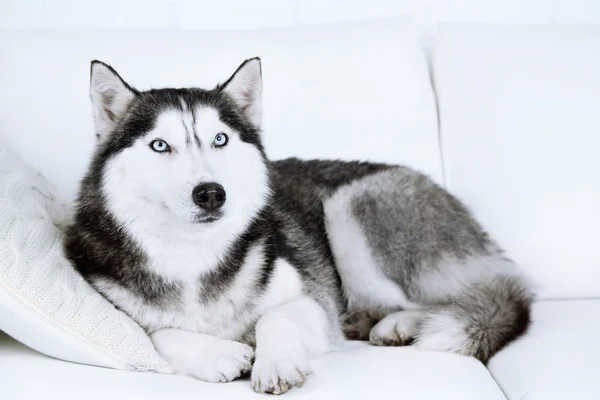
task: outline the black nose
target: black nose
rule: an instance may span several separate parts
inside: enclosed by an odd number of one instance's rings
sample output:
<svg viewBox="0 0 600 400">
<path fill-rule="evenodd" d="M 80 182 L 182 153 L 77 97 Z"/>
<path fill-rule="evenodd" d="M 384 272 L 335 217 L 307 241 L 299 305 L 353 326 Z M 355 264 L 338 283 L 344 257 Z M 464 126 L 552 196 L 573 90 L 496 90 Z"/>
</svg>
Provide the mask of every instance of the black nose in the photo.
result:
<svg viewBox="0 0 600 400">
<path fill-rule="evenodd" d="M 193 202 L 206 211 L 214 211 L 220 208 L 224 203 L 226 199 L 226 193 L 222 185 L 213 182 L 209 183 L 204 183 L 197 186 L 192 191 Z"/>
</svg>

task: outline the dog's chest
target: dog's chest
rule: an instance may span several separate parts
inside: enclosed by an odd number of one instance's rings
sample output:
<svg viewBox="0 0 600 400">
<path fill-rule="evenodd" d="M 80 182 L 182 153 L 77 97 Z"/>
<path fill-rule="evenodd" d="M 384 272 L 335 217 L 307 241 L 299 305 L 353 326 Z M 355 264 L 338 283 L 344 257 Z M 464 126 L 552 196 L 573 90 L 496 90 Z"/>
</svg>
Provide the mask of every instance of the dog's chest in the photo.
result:
<svg viewBox="0 0 600 400">
<path fill-rule="evenodd" d="M 117 306 L 129 315 L 148 331 L 153 331 L 163 328 L 177 328 L 200 333 L 208 334 L 226 339 L 235 339 L 243 335 L 251 323 L 255 320 L 254 299 L 250 290 L 242 286 L 232 288 L 208 300 L 202 300 L 203 287 L 199 279 L 178 283 L 178 289 L 176 294 L 149 301 L 142 296 L 138 292 L 127 289 L 113 281 L 98 279 L 94 283 L 97 289 L 110 299 Z"/>
<path fill-rule="evenodd" d="M 237 293 L 220 293 L 217 297 L 206 300 L 202 299 L 203 287 L 198 279 L 195 283 L 184 283 L 181 294 L 181 304 L 160 311 L 161 325 L 207 334 L 226 339 L 237 339 L 243 334 L 251 323 L 254 315 L 250 293 L 242 287 L 237 288 Z"/>
<path fill-rule="evenodd" d="M 163 282 L 165 287 L 172 286 L 176 288 L 170 291 L 165 290 L 163 295 L 157 297 L 156 301 L 149 301 L 132 292 L 122 293 L 123 289 L 116 286 L 104 285 L 101 291 L 139 323 L 150 331 L 166 327 L 182 329 L 212 335 L 226 339 L 238 339 L 258 317 L 254 306 L 260 296 L 256 289 L 256 285 L 264 258 L 264 250 L 262 246 L 256 246 L 250 249 L 239 267 L 227 285 L 221 285 L 220 272 L 220 261 L 224 256 L 218 257 L 214 251 L 204 251 L 203 247 L 189 247 L 180 245 L 164 249 L 149 259 L 146 270 L 151 272 Z M 217 279 L 206 279 L 210 276 Z"/>
</svg>

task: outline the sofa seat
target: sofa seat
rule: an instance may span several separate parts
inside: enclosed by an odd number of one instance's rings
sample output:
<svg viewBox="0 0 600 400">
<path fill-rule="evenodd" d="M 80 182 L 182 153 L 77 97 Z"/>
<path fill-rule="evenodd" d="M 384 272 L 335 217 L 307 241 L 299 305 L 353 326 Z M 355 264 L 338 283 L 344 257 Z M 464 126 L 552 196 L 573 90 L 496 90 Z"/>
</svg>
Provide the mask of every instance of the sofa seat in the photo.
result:
<svg viewBox="0 0 600 400">
<path fill-rule="evenodd" d="M 533 311 L 533 322 L 526 336 L 515 342 L 491 359 L 488 366 L 491 373 L 509 399 L 536 400 L 570 399 L 585 400 L 600 399 L 600 299 L 578 300 L 542 301 L 535 303 Z"/>
<path fill-rule="evenodd" d="M 540 301 L 533 306 L 533 322 L 526 336 L 515 342 L 491 359 L 487 369 L 475 359 L 446 353 L 423 352 L 410 348 L 381 348 L 358 342 L 347 342 L 341 351 L 323 356 L 313 361 L 314 373 L 301 389 L 293 389 L 285 398 L 336 399 L 372 398 L 376 394 L 378 398 L 488 400 L 508 398 L 512 400 L 557 400 L 572 399 L 583 400 L 600 398 L 600 347 L 597 342 L 600 335 L 600 299 L 580 300 Z M 122 371 L 75 364 L 51 358 L 30 349 L 0 331 L 0 376 L 2 383 L 2 398 L 9 400 L 37 398 L 49 394 L 60 396 L 61 400 L 80 399 L 83 392 L 88 400 L 111 398 L 115 399 L 126 398 L 163 399 L 177 393 L 177 399 L 217 398 L 224 399 L 265 398 L 252 392 L 247 379 L 227 384 L 210 384 L 182 376 Z"/>
<path fill-rule="evenodd" d="M 357 342 L 348 342 L 340 352 L 332 353 L 315 360 L 313 364 L 314 373 L 301 389 L 295 389 L 285 394 L 284 398 L 335 399 L 367 399 L 376 397 L 383 399 L 461 399 L 488 400 L 505 399 L 504 395 L 486 368 L 475 359 L 451 354 L 422 352 L 409 348 L 380 348 Z M 136 372 L 128 372 L 75 364 L 48 357 L 26 347 L 4 334 L 0 334 L 0 379 L 2 383 L 2 400 L 8 400 L 46 398 L 54 396 L 63 400 L 80 400 L 83 396 L 86 400 L 125 399 L 137 399 L 154 400 L 174 399 L 181 400 L 266 398 L 253 392 L 247 379 L 225 384 L 212 384 L 181 376 Z"/>
<path fill-rule="evenodd" d="M 313 361 L 314 374 L 301 389 L 295 389 L 285 395 L 288 399 L 300 396 L 311 399 L 370 398 L 375 394 L 380 398 L 486 400 L 503 399 L 518 400 L 555 400 L 572 399 L 583 400 L 600 398 L 600 347 L 597 342 L 600 335 L 600 299 L 540 301 L 533 306 L 533 322 L 527 335 L 512 344 L 491 359 L 487 370 L 477 359 L 450 354 L 418 351 L 409 347 L 381 348 L 358 342 L 347 342 L 341 351 L 323 356 Z M 247 379 L 225 384 L 212 384 L 181 376 L 121 371 L 71 363 L 48 357 L 28 348 L 0 331 L 0 376 L 2 380 L 2 398 L 7 400 L 37 398 L 46 393 L 60 393 L 61 400 L 80 399 L 83 392 L 87 400 L 129 398 L 162 399 L 177 392 L 177 399 L 217 398 L 223 399 L 265 398 L 252 392 Z"/>
</svg>

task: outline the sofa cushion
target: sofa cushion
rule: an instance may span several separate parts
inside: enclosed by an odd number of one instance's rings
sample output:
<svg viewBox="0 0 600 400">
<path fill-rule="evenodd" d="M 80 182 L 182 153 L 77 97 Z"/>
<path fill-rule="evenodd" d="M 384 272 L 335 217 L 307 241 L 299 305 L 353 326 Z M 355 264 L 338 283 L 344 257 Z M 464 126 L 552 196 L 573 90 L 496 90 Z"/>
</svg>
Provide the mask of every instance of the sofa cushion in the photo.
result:
<svg viewBox="0 0 600 400">
<path fill-rule="evenodd" d="M 56 31 L 0 31 L 0 83 L 3 93 L 0 97 L 0 125 L 14 146 L 70 198 L 85 167 L 94 144 L 91 110 L 88 94 L 90 60 L 99 59 L 112 64 L 129 83 L 140 89 L 169 86 L 187 86 L 212 87 L 228 78 L 242 61 L 249 57 L 262 57 L 264 86 L 264 128 L 267 153 L 272 159 L 292 156 L 374 160 L 407 163 L 424 171 L 441 181 L 441 165 L 437 135 L 437 117 L 434 97 L 425 60 L 411 19 L 395 18 L 368 22 L 354 22 L 242 31 L 108 31 L 80 30 Z"/>
<path fill-rule="evenodd" d="M 294 389 L 286 394 L 285 398 L 305 398 L 318 400 L 343 399 L 368 399 L 375 397 L 383 399 L 423 399 L 497 400 L 506 399 L 484 366 L 475 359 L 447 353 L 422 352 L 411 348 L 382 348 L 349 341 L 346 348 L 339 352 L 326 355 L 313 361 L 314 371 L 302 388 Z M 184 376 L 119 371 L 73 364 L 45 357 L 6 337 L 0 331 L 0 375 L 3 379 L 2 394 L 8 399 L 32 399 L 41 397 L 45 393 L 59 393 L 62 400 L 79 400 L 83 396 L 88 400 L 98 400 L 128 398 L 151 400 L 163 400 L 168 397 L 180 400 L 214 399 L 264 399 L 265 395 L 254 394 L 247 379 L 225 384 L 206 383 Z"/>
<path fill-rule="evenodd" d="M 171 372 L 171 366 L 158 355 L 146 333 L 130 318 L 118 310 L 87 283 L 73 268 L 63 254 L 62 249 L 63 227 L 67 219 L 66 208 L 57 200 L 52 186 L 9 148 L 0 135 L 0 328 L 31 347 L 52 356 L 75 362 L 131 370 L 151 370 L 165 372 Z"/>
<path fill-rule="evenodd" d="M 600 224 L 600 158 L 597 154 L 600 142 L 600 27 L 503 27 L 447 24 L 441 26 L 434 56 L 434 79 L 438 99 L 446 185 L 472 208 L 483 224 L 508 252 L 532 276 L 542 298 L 600 296 L 600 254 L 597 250 L 597 231 Z"/>
<path fill-rule="evenodd" d="M 535 303 L 533 309 L 533 322 L 527 335 L 502 351 L 489 361 L 489 369 L 509 399 L 544 400 L 562 400 L 566 399 L 589 400 L 598 399 L 600 394 L 600 347 L 597 342 L 600 335 L 600 299 L 592 300 L 544 301 Z"/>
</svg>

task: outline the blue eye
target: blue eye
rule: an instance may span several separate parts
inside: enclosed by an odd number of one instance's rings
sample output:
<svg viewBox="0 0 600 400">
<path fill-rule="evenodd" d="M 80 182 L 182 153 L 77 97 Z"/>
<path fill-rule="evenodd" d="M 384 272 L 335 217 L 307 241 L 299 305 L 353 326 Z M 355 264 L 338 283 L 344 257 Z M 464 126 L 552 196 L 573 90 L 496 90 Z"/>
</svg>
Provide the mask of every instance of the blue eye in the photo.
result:
<svg viewBox="0 0 600 400">
<path fill-rule="evenodd" d="M 215 136 L 214 142 L 213 142 L 215 147 L 221 147 L 225 146 L 228 142 L 228 136 L 224 133 L 220 133 Z"/>
<path fill-rule="evenodd" d="M 171 149 L 169 145 L 163 140 L 158 139 L 153 141 L 150 144 L 151 149 L 158 153 L 169 152 L 170 152 Z"/>
</svg>

